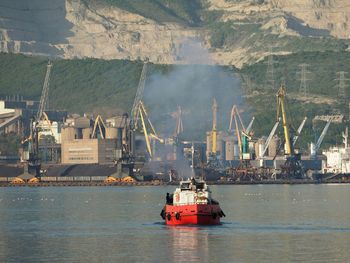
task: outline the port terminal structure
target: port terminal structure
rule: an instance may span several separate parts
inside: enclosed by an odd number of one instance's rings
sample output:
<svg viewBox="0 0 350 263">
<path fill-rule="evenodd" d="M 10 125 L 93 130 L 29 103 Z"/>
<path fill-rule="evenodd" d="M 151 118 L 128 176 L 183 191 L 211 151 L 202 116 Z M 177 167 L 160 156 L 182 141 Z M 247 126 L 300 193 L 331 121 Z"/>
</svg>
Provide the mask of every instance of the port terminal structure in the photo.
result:
<svg viewBox="0 0 350 263">
<path fill-rule="evenodd" d="M 316 116 L 314 120 L 327 122 L 320 136 L 315 142 L 310 143 L 310 155 L 303 155 L 297 146 L 308 118 L 304 117 L 297 130 L 293 128 L 289 114 L 286 99 L 286 87 L 282 85 L 276 94 L 276 119 L 271 122 L 271 130 L 268 135 L 258 138 L 254 136 L 254 117 L 248 117 L 248 125 L 244 124 L 243 111 L 236 105 L 232 106 L 227 130 L 220 130 L 218 123 L 218 110 L 221 103 L 213 98 L 211 107 L 212 111 L 212 129 L 206 132 L 206 140 L 185 140 L 182 135 L 185 128 L 183 124 L 183 109 L 179 105 L 172 115 L 174 119 L 173 133 L 168 135 L 160 134 L 151 120 L 152 118 L 143 99 L 146 82 L 148 62 L 144 64 L 131 112 L 115 116 L 105 116 L 88 114 L 80 115 L 51 109 L 46 105 L 49 95 L 50 73 L 54 70 L 52 62 L 48 62 L 40 101 L 25 100 L 19 95 L 0 100 L 0 134 L 14 133 L 23 138 L 21 150 L 17 156 L 0 156 L 0 182 L 34 183 L 71 182 L 86 184 L 115 184 L 150 181 L 174 183 L 187 175 L 191 171 L 211 182 L 224 183 L 319 182 L 336 180 L 347 181 L 350 168 L 348 161 L 350 153 L 347 140 L 347 131 L 343 133 L 344 147 L 334 147 L 319 154 L 323 140 L 331 124 L 343 121 L 343 116 Z M 276 133 L 279 127 L 283 127 L 283 137 L 278 137 Z M 181 170 L 184 165 L 190 168 Z"/>
</svg>

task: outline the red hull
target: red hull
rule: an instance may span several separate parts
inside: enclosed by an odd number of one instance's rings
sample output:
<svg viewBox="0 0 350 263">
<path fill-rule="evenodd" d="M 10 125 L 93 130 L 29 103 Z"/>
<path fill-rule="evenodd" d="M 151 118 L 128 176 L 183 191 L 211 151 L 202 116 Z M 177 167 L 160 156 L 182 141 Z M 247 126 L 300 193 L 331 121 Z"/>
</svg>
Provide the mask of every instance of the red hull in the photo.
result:
<svg viewBox="0 0 350 263">
<path fill-rule="evenodd" d="M 164 211 L 165 221 L 166 225 L 216 225 L 220 224 L 220 218 L 224 215 L 219 205 L 217 204 L 194 204 L 190 205 L 176 205 L 178 206 L 170 205 L 166 205 Z"/>
</svg>

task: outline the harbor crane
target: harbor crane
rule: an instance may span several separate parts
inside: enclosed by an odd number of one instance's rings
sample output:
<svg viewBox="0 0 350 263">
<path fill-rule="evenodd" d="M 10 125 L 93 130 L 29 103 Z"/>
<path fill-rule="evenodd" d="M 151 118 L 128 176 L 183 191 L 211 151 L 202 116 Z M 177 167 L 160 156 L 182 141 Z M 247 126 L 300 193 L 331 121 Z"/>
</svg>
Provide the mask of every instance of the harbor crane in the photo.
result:
<svg viewBox="0 0 350 263">
<path fill-rule="evenodd" d="M 294 148 L 298 139 L 300 135 L 307 120 L 307 116 L 306 118 L 305 116 L 301 123 L 297 130 L 297 131 L 293 138 L 292 143 L 293 148 Z"/>
<path fill-rule="evenodd" d="M 260 153 L 259 154 L 260 156 L 258 157 L 262 158 L 264 157 L 266 152 L 268 148 L 272 138 L 274 135 L 277 129 L 280 122 L 280 118 L 279 118 L 273 127 L 273 128 L 270 133 L 264 145 L 263 151 Z M 299 127 L 296 134 L 293 138 L 292 143 L 293 147 L 293 149 L 305 124 L 307 119 L 307 117 L 305 117 Z"/>
<path fill-rule="evenodd" d="M 217 113 L 218 107 L 217 102 L 215 97 L 213 98 L 212 107 L 212 129 L 210 134 L 211 142 L 211 148 L 209 153 L 208 156 L 207 162 L 209 166 L 214 167 L 222 167 L 222 163 L 220 159 L 218 157 L 219 153 L 217 147 Z"/>
<path fill-rule="evenodd" d="M 182 109 L 180 105 L 179 107 L 178 105 L 177 110 L 175 113 L 175 117 L 176 123 L 175 127 L 174 136 L 175 138 L 179 138 L 177 137 L 184 131 L 182 119 Z"/>
<path fill-rule="evenodd" d="M 242 129 L 243 131 L 244 127 L 244 126 L 241 118 L 237 109 L 237 105 L 233 105 L 231 112 L 229 128 L 229 132 L 231 132 L 235 131 L 239 148 L 240 155 L 240 159 L 242 159 L 242 142 L 240 134 L 239 125 L 237 119 L 237 115 Z M 235 130 L 233 130 L 233 122 L 235 125 Z"/>
<path fill-rule="evenodd" d="M 270 142 L 274 135 L 280 122 L 280 120 L 279 118 L 273 127 L 264 145 L 263 151 L 260 154 L 259 152 L 259 157 L 262 158 L 264 157 L 267 150 L 269 146 Z"/>
<path fill-rule="evenodd" d="M 135 118 L 135 120 L 140 120 L 146 143 L 147 151 L 151 159 L 153 158 L 154 154 L 154 153 L 151 146 L 151 140 L 155 140 L 163 144 L 164 140 L 159 137 L 152 123 L 149 118 L 148 114 L 144 105 L 142 101 L 139 101 L 138 105 L 137 106 L 137 110 Z M 137 121 L 135 124 L 135 128 L 137 129 L 139 125 Z"/>
<path fill-rule="evenodd" d="M 147 76 L 148 64 L 147 60 L 143 65 L 143 66 L 138 86 L 131 111 L 130 122 L 130 127 L 133 132 L 139 129 L 144 133 L 146 144 L 147 152 L 152 160 L 154 153 L 151 146 L 151 141 L 157 141 L 163 144 L 164 140 L 159 137 L 149 117 L 143 102 L 143 97 L 145 86 Z M 131 153 L 133 154 L 133 149 L 131 149 Z M 181 124 L 182 127 L 182 121 Z"/>
<path fill-rule="evenodd" d="M 277 101 L 277 121 L 282 115 L 282 122 L 284 134 L 285 151 L 285 155 L 286 159 L 285 164 L 281 166 L 281 175 L 290 178 L 290 177 L 299 179 L 304 177 L 304 170 L 302 166 L 301 159 L 301 153 L 295 153 L 293 145 L 293 139 L 291 138 L 290 125 L 287 119 L 286 102 L 285 103 L 286 97 L 286 88 L 282 85 L 278 91 L 276 95 Z M 303 124 L 301 128 L 302 130 Z"/>
<path fill-rule="evenodd" d="M 211 135 L 212 139 L 212 150 L 211 152 L 213 157 L 215 157 L 217 153 L 217 108 L 218 108 L 216 99 L 214 97 L 213 99 L 212 112 L 213 116 L 212 123 L 212 131 Z"/>
<path fill-rule="evenodd" d="M 131 110 L 130 119 L 131 128 L 134 130 L 135 130 L 137 125 L 136 123 L 140 120 L 138 119 L 137 119 L 139 115 L 139 105 L 141 101 L 142 103 L 144 91 L 146 81 L 148 66 L 148 62 L 146 61 L 143 65 L 142 71 L 141 74 L 139 81 L 137 91 L 134 100 L 133 105 Z"/>
<path fill-rule="evenodd" d="M 321 134 L 316 143 L 316 144 L 311 143 L 311 152 L 310 154 L 312 158 L 315 158 L 319 150 L 325 136 L 327 132 L 332 121 L 332 118 L 329 118 Z"/>
<path fill-rule="evenodd" d="M 240 155 L 240 159 L 243 159 L 244 155 L 249 153 L 249 149 L 248 140 L 250 140 L 252 135 L 251 131 L 253 123 L 254 123 L 255 117 L 253 117 L 246 129 L 244 125 L 237 106 L 233 104 L 231 111 L 229 127 L 229 132 L 233 132 L 233 122 L 235 125 L 235 132 L 236 134 L 239 147 Z M 241 130 L 239 127 L 240 124 Z M 249 159 L 251 158 L 246 158 Z"/>
<path fill-rule="evenodd" d="M 250 161 L 251 161 L 252 157 L 249 151 L 249 142 L 252 138 L 253 133 L 252 128 L 255 118 L 253 117 L 250 122 L 246 129 L 243 122 L 239 111 L 237 106 L 233 105 L 231 110 L 230 121 L 228 130 L 229 134 L 235 132 L 237 139 L 239 151 L 239 166 L 230 168 L 226 171 L 230 174 L 232 174 L 234 180 L 238 180 L 247 181 L 251 180 L 257 176 L 256 171 L 251 165 Z"/>
<path fill-rule="evenodd" d="M 37 113 L 34 119 L 30 123 L 30 134 L 28 138 L 22 141 L 22 145 L 28 144 L 29 157 L 25 166 L 25 173 L 34 172 L 36 176 L 40 175 L 41 164 L 39 156 L 39 123 L 44 117 L 50 124 L 50 122 L 45 112 L 47 105 L 49 90 L 50 77 L 53 65 L 49 59 L 47 66 L 44 82 L 40 99 L 39 106 Z"/>
<path fill-rule="evenodd" d="M 98 127 L 99 136 L 102 138 L 100 139 L 104 139 L 106 135 L 106 127 L 102 118 L 101 115 L 98 115 L 95 120 L 93 130 L 91 137 L 92 138 L 97 138 L 97 129 Z"/>
<path fill-rule="evenodd" d="M 255 117 L 253 116 L 251 120 L 246 129 L 246 133 L 248 133 L 248 135 L 251 131 L 253 123 L 254 123 Z"/>
<path fill-rule="evenodd" d="M 46 109 L 48 100 L 49 89 L 50 77 L 53 64 L 52 65 L 51 61 L 48 61 L 46 74 L 45 77 L 42 92 L 36 117 L 36 119 L 34 120 L 39 121 L 42 117 L 43 113 Z"/>
<path fill-rule="evenodd" d="M 284 133 L 285 139 L 284 137 L 285 147 L 285 154 L 288 156 L 292 155 L 292 143 L 291 145 L 289 126 L 287 119 L 286 107 L 285 102 L 286 90 L 284 86 L 281 86 L 276 95 L 277 99 L 277 121 L 280 117 L 281 114 L 282 116 L 282 122 Z"/>
</svg>

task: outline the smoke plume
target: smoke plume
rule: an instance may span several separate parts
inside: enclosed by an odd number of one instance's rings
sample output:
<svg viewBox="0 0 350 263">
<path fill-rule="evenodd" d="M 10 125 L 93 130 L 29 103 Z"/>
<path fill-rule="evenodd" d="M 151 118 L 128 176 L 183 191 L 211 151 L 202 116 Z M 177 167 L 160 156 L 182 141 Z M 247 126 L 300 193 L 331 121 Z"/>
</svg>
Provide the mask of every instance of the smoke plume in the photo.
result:
<svg viewBox="0 0 350 263">
<path fill-rule="evenodd" d="M 151 119 L 155 124 L 160 133 L 167 135 L 173 134 L 175 127 L 175 120 L 171 117 L 172 113 L 176 111 L 178 105 L 182 107 L 183 115 L 184 133 L 182 137 L 187 140 L 203 140 L 205 136 L 205 131 L 211 130 L 212 120 L 212 103 L 214 96 L 218 103 L 218 128 L 222 130 L 227 130 L 229 121 L 229 116 L 231 108 L 233 104 L 242 104 L 242 92 L 239 86 L 239 81 L 234 75 L 233 70 L 227 67 L 212 65 L 208 51 L 198 41 L 186 39 L 183 43 L 177 55 L 181 61 L 185 61 L 187 65 L 177 65 L 169 72 L 165 74 L 158 73 L 148 76 L 147 84 L 145 88 L 144 99 L 147 106 L 149 108 Z"/>
</svg>

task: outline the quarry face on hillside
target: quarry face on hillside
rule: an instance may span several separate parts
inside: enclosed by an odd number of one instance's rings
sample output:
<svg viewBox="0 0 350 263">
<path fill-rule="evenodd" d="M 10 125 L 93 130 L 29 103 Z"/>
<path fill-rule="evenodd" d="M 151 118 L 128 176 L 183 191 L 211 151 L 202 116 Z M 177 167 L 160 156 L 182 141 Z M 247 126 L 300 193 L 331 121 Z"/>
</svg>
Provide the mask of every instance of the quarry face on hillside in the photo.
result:
<svg viewBox="0 0 350 263">
<path fill-rule="evenodd" d="M 348 0 L 265 0 L 240 0 L 209 0 L 211 10 L 220 10 L 224 11 L 226 20 L 239 20 L 248 19 L 253 20 L 264 19 L 271 20 L 277 18 L 284 18 L 288 22 L 284 25 L 280 24 L 282 30 L 288 31 L 288 27 L 296 31 L 301 34 L 317 34 L 330 35 L 338 38 L 342 38 L 346 39 L 350 37 L 350 26 L 349 22 L 350 16 L 350 6 Z"/>
<path fill-rule="evenodd" d="M 266 55 L 266 51 L 257 51 L 247 47 L 244 42 L 239 42 L 234 46 L 213 49 L 210 45 L 208 29 L 204 27 L 187 27 L 173 23 L 159 23 L 141 16 L 111 6 L 91 4 L 88 6 L 79 0 L 35 0 L 31 1 L 23 0 L 2 0 L 0 11 L 0 51 L 7 52 L 56 56 L 64 58 L 79 58 L 90 57 L 106 59 L 147 59 L 155 63 L 171 64 L 192 63 L 213 63 L 240 67 L 245 63 L 257 60 Z M 219 10 L 223 12 L 222 21 L 233 21 L 238 24 L 245 20 L 251 23 L 259 23 L 260 30 L 280 36 L 296 36 L 349 38 L 350 34 L 349 16 L 350 12 L 350 5 L 346 5 L 347 0 L 267 0 L 263 1 L 243 0 L 209 0 L 209 10 Z M 208 50 L 207 59 L 200 61 L 190 61 L 185 57 L 184 45 L 189 42 L 199 44 L 194 49 L 202 48 Z M 281 50 L 280 54 L 287 54 L 290 50 Z"/>
</svg>

